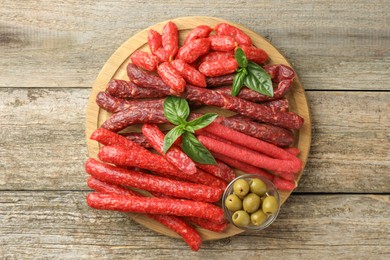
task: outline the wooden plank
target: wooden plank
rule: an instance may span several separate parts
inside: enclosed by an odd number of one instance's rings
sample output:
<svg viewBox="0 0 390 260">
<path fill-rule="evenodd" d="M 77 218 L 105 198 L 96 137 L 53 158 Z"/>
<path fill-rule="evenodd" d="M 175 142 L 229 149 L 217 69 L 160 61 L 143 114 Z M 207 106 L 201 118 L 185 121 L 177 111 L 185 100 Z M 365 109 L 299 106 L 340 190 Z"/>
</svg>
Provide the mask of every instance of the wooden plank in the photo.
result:
<svg viewBox="0 0 390 260">
<path fill-rule="evenodd" d="M 390 37 L 390 6 L 386 0 L 376 1 L 354 1 L 349 3 L 331 0 L 314 4 L 309 0 L 277 2 L 248 1 L 244 4 L 237 0 L 227 3 L 221 0 L 212 1 L 206 6 L 199 7 L 191 1 L 151 1 L 147 3 L 134 1 L 103 1 L 59 2 L 46 0 L 40 1 L 27 1 L 22 5 L 16 1 L 2 1 L 0 8 L 0 48 L 2 55 L 0 62 L 0 87 L 90 87 L 105 62 L 120 45 L 137 32 L 149 26 L 167 19 L 183 16 L 194 15 L 216 16 L 239 23 L 263 35 L 273 42 L 293 64 L 307 89 L 364 89 L 387 90 L 390 77 L 388 72 Z"/>
<path fill-rule="evenodd" d="M 199 253 L 192 252 L 184 242 L 161 235 L 140 226 L 129 219 L 126 214 L 107 211 L 99 211 L 88 208 L 85 202 L 86 192 L 48 192 L 0 192 L 0 257 L 5 259 L 12 258 L 41 258 L 82 259 L 86 258 L 145 259 L 173 259 L 179 254 L 185 259 L 231 259 L 239 255 L 241 259 L 256 258 L 298 258 L 308 259 L 314 257 L 332 259 L 351 259 L 362 258 L 385 259 L 390 257 L 389 243 L 390 229 L 390 195 L 292 195 L 282 209 L 276 222 L 264 232 L 244 234 L 222 240 L 204 242 Z"/>
<path fill-rule="evenodd" d="M 78 190 L 86 188 L 85 181 L 87 176 L 84 172 L 83 166 L 87 156 L 84 133 L 85 129 L 85 111 L 90 89 L 0 89 L 0 111 L 2 111 L 2 120 L 0 124 L 0 190 Z M 390 92 L 329 92 L 315 91 L 307 93 L 312 112 L 313 140 L 307 167 L 304 172 L 297 191 L 304 192 L 353 192 L 372 193 L 389 192 L 390 153 L 388 147 L 390 147 L 390 119 Z"/>
</svg>

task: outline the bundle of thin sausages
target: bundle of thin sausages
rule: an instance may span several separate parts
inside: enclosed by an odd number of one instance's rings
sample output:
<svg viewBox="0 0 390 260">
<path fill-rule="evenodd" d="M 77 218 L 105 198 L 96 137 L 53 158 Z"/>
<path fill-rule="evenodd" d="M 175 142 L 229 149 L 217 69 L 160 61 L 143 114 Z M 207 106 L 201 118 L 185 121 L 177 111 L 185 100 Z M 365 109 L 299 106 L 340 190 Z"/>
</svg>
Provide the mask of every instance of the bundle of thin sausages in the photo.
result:
<svg viewBox="0 0 390 260">
<path fill-rule="evenodd" d="M 296 114 L 288 111 L 288 101 L 284 96 L 291 88 L 295 74 L 292 69 L 284 65 L 264 65 L 270 59 L 265 51 L 252 45 L 250 37 L 236 27 L 223 23 L 217 25 L 214 29 L 205 25 L 198 26 L 189 33 L 182 47 L 178 45 L 178 29 L 172 21 L 164 26 L 161 34 L 153 30 L 149 30 L 148 39 L 150 53 L 138 50 L 130 56 L 131 62 L 127 67 L 128 81 L 115 79 L 109 82 L 106 91 L 98 93 L 96 100 L 98 106 L 113 114 L 89 137 L 103 145 L 98 154 L 99 161 L 91 158 L 86 163 L 86 172 L 92 176 L 88 180 L 89 187 L 96 191 L 88 195 L 87 202 L 91 208 L 143 213 L 179 234 L 193 250 L 198 251 L 202 242 L 200 235 L 193 225 L 217 232 L 223 232 L 227 225 L 221 208 L 213 204 L 221 199 L 224 190 L 229 182 L 235 178 L 234 168 L 250 173 L 261 175 L 269 179 L 281 190 L 291 190 L 296 187 L 295 176 L 302 168 L 302 163 L 297 157 L 299 150 L 295 148 L 289 148 L 294 142 L 294 131 L 302 126 L 304 120 Z M 163 147 L 165 133 L 161 131 L 158 125 L 169 123 L 164 115 L 163 106 L 165 97 L 170 95 L 185 98 L 193 109 L 202 106 L 213 106 L 232 111 L 238 114 L 230 117 L 219 116 L 212 124 L 195 132 L 197 138 L 213 155 L 217 161 L 217 165 L 207 165 L 194 162 L 180 149 L 180 139 L 164 154 Z M 236 97 L 230 95 L 235 70 L 239 68 L 233 54 L 237 46 L 241 47 L 249 60 L 261 65 L 268 73 L 274 83 L 274 97 L 269 97 L 244 87 Z M 134 124 L 142 124 L 142 133 L 117 133 Z M 148 191 L 152 197 L 146 197 L 136 192 L 132 188 Z M 191 113 L 189 119 L 195 119 L 203 114 Z"/>
</svg>

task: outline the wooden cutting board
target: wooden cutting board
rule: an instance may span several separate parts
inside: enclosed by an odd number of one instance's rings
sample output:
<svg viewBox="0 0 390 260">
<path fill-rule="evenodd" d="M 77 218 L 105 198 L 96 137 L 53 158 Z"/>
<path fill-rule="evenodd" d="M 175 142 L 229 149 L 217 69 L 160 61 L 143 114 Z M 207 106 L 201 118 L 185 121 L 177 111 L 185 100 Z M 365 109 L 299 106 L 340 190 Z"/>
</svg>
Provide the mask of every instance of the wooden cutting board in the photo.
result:
<svg viewBox="0 0 390 260">
<path fill-rule="evenodd" d="M 126 72 L 126 66 L 130 61 L 129 57 L 136 49 L 144 50 L 149 52 L 147 41 L 148 30 L 152 29 L 161 33 L 163 26 L 169 21 L 164 21 L 143 30 L 127 40 L 124 44 L 117 49 L 105 64 L 99 74 L 92 88 L 87 108 L 86 117 L 86 141 L 89 154 L 90 157 L 96 158 L 100 147 L 98 143 L 89 139 L 94 130 L 100 126 L 111 114 L 98 107 L 95 101 L 97 93 L 105 90 L 108 82 L 112 79 L 119 79 L 128 80 Z M 270 64 L 284 64 L 292 67 L 283 55 L 270 43 L 262 36 L 238 24 L 218 18 L 197 16 L 195 17 L 185 17 L 177 18 L 172 20 L 177 26 L 179 30 L 179 41 L 181 46 L 186 36 L 190 30 L 199 25 L 208 25 L 212 27 L 222 22 L 226 22 L 239 28 L 250 36 L 254 45 L 263 49 L 270 55 Z M 299 156 L 305 167 L 310 149 L 311 137 L 311 126 L 309 109 L 304 89 L 297 76 L 294 81 L 292 90 L 288 93 L 287 97 L 289 101 L 290 110 L 298 114 L 304 118 L 304 124 L 302 128 L 295 133 L 295 142 L 293 146 L 299 148 L 301 152 Z M 173 237 L 180 238 L 177 234 L 159 223 L 146 217 L 141 214 L 129 214 L 136 222 L 157 232 Z M 229 226 L 223 233 L 218 233 L 199 228 L 198 229 L 201 235 L 204 240 L 214 240 L 229 237 L 244 232 L 230 224 Z M 200 112 L 211 111 L 216 112 L 224 116 L 230 115 L 233 113 L 221 109 L 211 108 L 200 108 Z M 283 191 L 280 193 L 282 204 L 286 201 L 291 193 Z M 140 126 L 133 126 L 126 129 L 128 131 L 135 131 L 140 132 Z M 297 183 L 301 177 L 303 170 L 297 176 Z M 237 176 L 243 173 L 236 170 Z"/>
</svg>

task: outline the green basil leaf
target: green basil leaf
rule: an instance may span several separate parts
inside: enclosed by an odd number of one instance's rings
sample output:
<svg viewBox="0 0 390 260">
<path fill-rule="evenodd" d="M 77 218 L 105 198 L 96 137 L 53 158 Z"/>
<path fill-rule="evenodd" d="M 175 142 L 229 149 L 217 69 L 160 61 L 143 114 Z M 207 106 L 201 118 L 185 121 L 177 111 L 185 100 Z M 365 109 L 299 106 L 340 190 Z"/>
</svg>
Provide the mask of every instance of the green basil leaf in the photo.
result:
<svg viewBox="0 0 390 260">
<path fill-rule="evenodd" d="M 188 123 L 184 126 L 184 130 L 192 133 L 195 133 L 195 129 L 192 127 L 194 126 L 188 125 Z"/>
<path fill-rule="evenodd" d="M 164 154 L 165 154 L 177 139 L 185 132 L 182 126 L 177 126 L 173 128 L 165 135 L 164 139 L 163 150 Z"/>
<path fill-rule="evenodd" d="M 241 48 L 237 48 L 235 52 L 235 58 L 240 68 L 241 67 L 246 68 L 248 64 L 248 61 L 246 56 L 244 52 Z"/>
<path fill-rule="evenodd" d="M 168 121 L 174 124 L 179 125 L 185 123 L 188 116 L 190 112 L 190 109 L 188 103 L 185 99 L 177 97 L 169 96 L 165 99 L 163 106 L 164 106 L 164 116 L 166 117 Z"/>
<path fill-rule="evenodd" d="M 203 164 L 212 164 L 216 165 L 217 164 L 214 158 L 211 154 L 197 139 L 192 133 L 186 132 L 183 134 L 182 147 L 183 151 L 193 160 L 196 162 Z"/>
<path fill-rule="evenodd" d="M 244 81 L 244 85 L 253 90 L 262 94 L 273 97 L 273 88 L 272 81 L 270 76 L 262 67 L 257 64 L 253 62 L 248 62 L 247 70 L 248 74 L 245 78 Z"/>
<path fill-rule="evenodd" d="M 236 73 L 233 80 L 232 89 L 231 95 L 233 96 L 237 96 L 239 92 L 243 86 L 245 77 L 247 76 L 247 72 L 246 68 L 242 68 L 243 70 L 240 69 L 240 71 Z"/>
<path fill-rule="evenodd" d="M 218 116 L 218 114 L 212 113 L 208 113 L 204 115 L 191 121 L 187 123 L 187 126 L 190 126 L 193 130 L 197 130 L 203 128 L 207 126 L 215 120 Z"/>
</svg>

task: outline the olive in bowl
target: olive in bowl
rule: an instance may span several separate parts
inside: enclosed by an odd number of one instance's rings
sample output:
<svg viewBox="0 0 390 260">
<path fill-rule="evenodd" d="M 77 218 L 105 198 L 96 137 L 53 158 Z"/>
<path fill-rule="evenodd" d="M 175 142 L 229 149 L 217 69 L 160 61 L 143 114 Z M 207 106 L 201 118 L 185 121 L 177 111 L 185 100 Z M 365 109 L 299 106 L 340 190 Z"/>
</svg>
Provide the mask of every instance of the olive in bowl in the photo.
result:
<svg viewBox="0 0 390 260">
<path fill-rule="evenodd" d="M 225 190 L 222 200 L 222 204 L 226 218 L 231 223 L 237 227 L 244 230 L 261 230 L 271 225 L 278 215 L 280 208 L 280 199 L 278 191 L 271 181 L 262 176 L 254 174 L 246 174 L 238 177 L 231 181 Z"/>
</svg>

